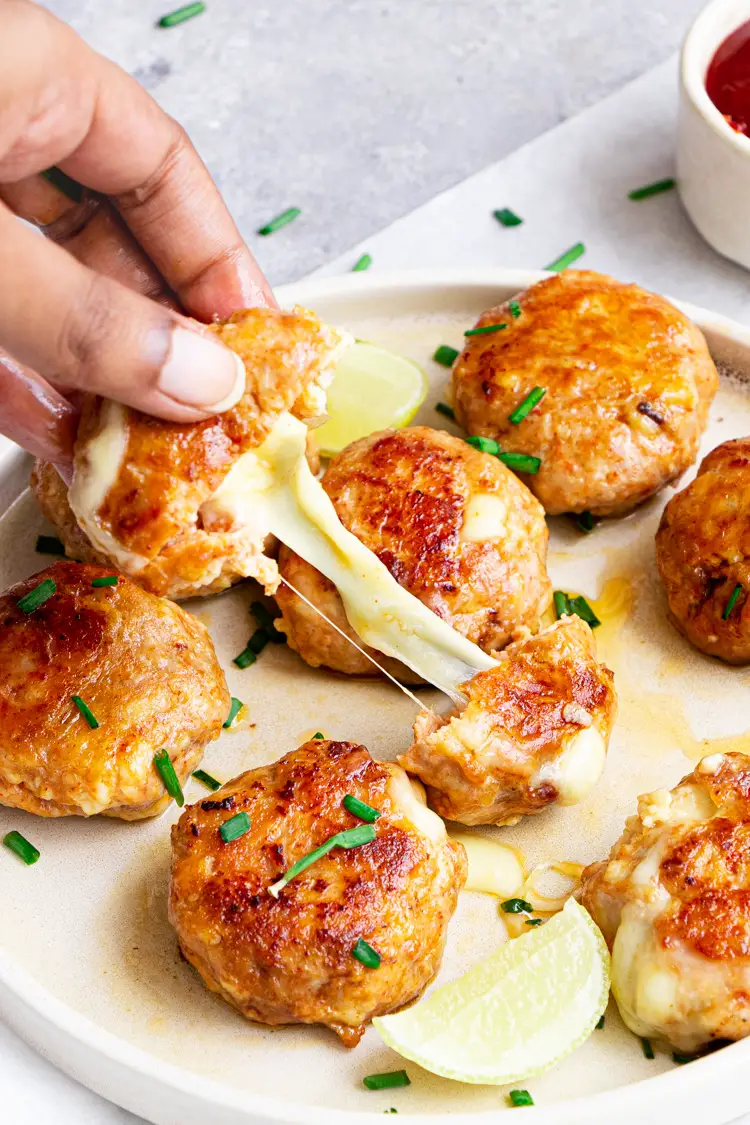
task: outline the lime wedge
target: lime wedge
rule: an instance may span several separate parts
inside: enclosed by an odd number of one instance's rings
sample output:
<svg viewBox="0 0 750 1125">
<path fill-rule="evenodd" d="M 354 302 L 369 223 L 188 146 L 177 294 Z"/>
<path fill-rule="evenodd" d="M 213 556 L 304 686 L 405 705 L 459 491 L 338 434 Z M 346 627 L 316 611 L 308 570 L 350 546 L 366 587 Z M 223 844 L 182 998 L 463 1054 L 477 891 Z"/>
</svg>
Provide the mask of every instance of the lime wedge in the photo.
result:
<svg viewBox="0 0 750 1125">
<path fill-rule="evenodd" d="M 609 992 L 609 954 L 602 935 L 586 911 L 573 898 L 548 923 L 508 942 L 457 980 L 435 990 L 428 999 L 400 1013 L 372 1020 L 387 1046 L 432 1073 L 467 1083 L 500 1085 L 525 1079 L 545 1070 L 573 1051 L 590 1035 L 607 1004 Z"/>
<path fill-rule="evenodd" d="M 424 400 L 428 387 L 427 377 L 420 367 L 412 361 L 371 343 L 357 341 L 346 349 L 336 369 L 333 381 L 328 391 L 328 419 L 315 433 L 322 454 L 327 457 L 339 452 L 352 442 L 382 429 L 404 427 L 411 421 Z"/>
</svg>

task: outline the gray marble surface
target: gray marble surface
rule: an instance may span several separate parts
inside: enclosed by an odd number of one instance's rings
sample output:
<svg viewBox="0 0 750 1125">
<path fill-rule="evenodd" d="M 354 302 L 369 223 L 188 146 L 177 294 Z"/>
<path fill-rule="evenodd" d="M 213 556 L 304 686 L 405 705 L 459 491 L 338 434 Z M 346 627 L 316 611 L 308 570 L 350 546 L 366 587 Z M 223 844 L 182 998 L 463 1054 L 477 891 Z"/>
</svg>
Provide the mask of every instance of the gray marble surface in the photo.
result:
<svg viewBox="0 0 750 1125">
<path fill-rule="evenodd" d="M 208 0 L 205 14 L 170 31 L 155 28 L 156 19 L 182 0 L 47 0 L 51 9 L 143 82 L 166 109 L 185 125 L 217 180 L 239 224 L 274 284 L 302 276 L 363 238 L 596 101 L 670 55 L 704 0 L 276 0 Z M 253 232 L 267 219 L 292 204 L 303 209 L 299 220 L 269 239 L 258 239 Z"/>
</svg>

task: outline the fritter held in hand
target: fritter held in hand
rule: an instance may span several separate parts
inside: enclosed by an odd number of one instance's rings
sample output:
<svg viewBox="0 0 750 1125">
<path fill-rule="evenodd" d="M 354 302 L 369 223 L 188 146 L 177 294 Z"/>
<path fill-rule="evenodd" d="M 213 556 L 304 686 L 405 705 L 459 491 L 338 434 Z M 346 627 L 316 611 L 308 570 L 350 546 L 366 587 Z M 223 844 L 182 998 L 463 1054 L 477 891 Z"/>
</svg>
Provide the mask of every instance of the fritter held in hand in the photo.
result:
<svg viewBox="0 0 750 1125">
<path fill-rule="evenodd" d="M 70 556 L 115 565 L 152 592 L 182 598 L 218 591 L 247 575 L 274 589 L 277 581 L 276 562 L 264 554 L 268 533 L 261 515 L 239 525 L 211 506 L 211 499 L 239 462 L 262 443 L 281 414 L 288 411 L 307 422 L 325 413 L 325 386 L 330 382 L 344 339 L 302 308 L 288 313 L 262 307 L 235 313 L 228 321 L 207 327 L 243 359 L 247 374 L 246 393 L 234 408 L 200 423 L 182 424 L 159 420 L 110 401 L 91 397 L 84 405 L 75 448 L 74 480 L 69 492 L 52 465 L 37 463 L 32 481 L 44 515 L 54 524 Z"/>
<path fill-rule="evenodd" d="M 365 748 L 352 743 L 312 740 L 274 764 L 253 770 L 228 783 L 211 798 L 186 809 L 172 832 L 173 855 L 169 910 L 183 953 L 208 985 L 252 1021 L 270 1025 L 323 1024 L 334 1030 L 348 1047 L 356 1045 L 369 1019 L 402 1007 L 419 996 L 439 969 L 449 921 L 467 873 L 464 847 L 449 840 L 442 822 L 425 807 L 423 797 L 399 766 L 374 762 Z M 331 849 L 275 894 L 269 890 L 293 864 L 337 834 L 365 823 L 342 805 L 349 794 L 381 813 L 373 825 L 375 838 L 359 847 Z M 251 827 L 238 838 L 225 843 L 220 826 L 244 812 Z M 381 958 L 378 967 L 368 967 L 352 954 L 358 942 L 366 942 Z"/>
<path fill-rule="evenodd" d="M 692 1053 L 718 1040 L 743 1038 L 750 1033 L 750 758 L 738 752 L 705 757 L 674 789 L 657 791 L 638 799 L 638 815 L 629 819 L 608 860 L 591 866 L 584 871 L 582 901 L 604 933 L 612 952 L 612 988 L 625 1023 L 638 1036 L 664 1040 L 681 1053 Z"/>
<path fill-rule="evenodd" d="M 512 310 L 509 301 L 482 314 L 477 326 L 505 323 L 505 329 L 470 337 L 452 372 L 456 419 L 469 433 L 495 439 L 504 451 L 528 454 L 542 459 L 538 474 L 522 477 L 550 514 L 590 511 L 596 516 L 623 515 L 676 478 L 695 461 L 711 402 L 718 388 L 718 375 L 701 331 L 665 298 L 594 272 L 566 270 L 519 293 Z M 537 386 L 546 392 L 540 403 L 517 425 L 509 417 Z"/>
<path fill-rule="evenodd" d="M 456 437 L 425 427 L 414 427 L 395 432 L 385 431 L 357 441 L 331 460 L 322 482 L 343 525 L 382 560 L 396 580 L 440 617 L 487 652 L 501 648 L 524 627 L 535 628 L 552 595 L 545 566 L 548 536 L 542 508 L 524 486 L 497 458 L 479 452 Z M 349 674 L 372 674 L 372 665 L 283 584 L 276 595 L 283 617 L 278 626 L 286 632 L 289 644 L 312 666 L 324 665 Z M 356 639 L 334 584 L 284 546 L 279 555 L 279 572 L 351 638 Z M 382 666 L 405 682 L 415 682 L 415 674 L 396 661 L 375 653 Z"/>
<path fill-rule="evenodd" d="M 442 816 L 468 825 L 516 823 L 522 816 L 541 812 L 552 804 L 571 805 L 585 798 L 601 776 L 617 704 L 611 671 L 597 663 L 592 629 L 577 616 L 565 617 L 536 636 L 510 644 L 500 656 L 497 668 L 478 673 L 463 687 L 469 701 L 463 710 L 442 720 L 424 711 L 415 721 L 413 746 L 398 761 L 425 784 L 429 805 Z"/>
<path fill-rule="evenodd" d="M 667 598 L 671 618 L 679 630 L 699 649 L 733 664 L 750 663 L 750 453 L 750 438 L 741 438 L 721 444 L 703 460 L 696 479 L 668 502 L 656 538 L 657 565 Z"/>
<path fill-rule="evenodd" d="M 134 820 L 163 812 L 170 800 L 153 762 L 154 754 L 167 749 L 181 783 L 200 762 L 205 744 L 219 736 L 231 702 L 225 679 L 204 625 L 169 601 L 150 595 L 120 575 L 116 585 L 93 587 L 93 580 L 111 576 L 113 570 L 62 561 L 16 585 L 0 597 L 0 803 L 44 816 L 105 814 Z M 21 600 L 42 583 L 54 583 L 54 592 L 35 609 Z M 98 724 L 94 729 L 71 697 L 80 697 Z"/>
</svg>

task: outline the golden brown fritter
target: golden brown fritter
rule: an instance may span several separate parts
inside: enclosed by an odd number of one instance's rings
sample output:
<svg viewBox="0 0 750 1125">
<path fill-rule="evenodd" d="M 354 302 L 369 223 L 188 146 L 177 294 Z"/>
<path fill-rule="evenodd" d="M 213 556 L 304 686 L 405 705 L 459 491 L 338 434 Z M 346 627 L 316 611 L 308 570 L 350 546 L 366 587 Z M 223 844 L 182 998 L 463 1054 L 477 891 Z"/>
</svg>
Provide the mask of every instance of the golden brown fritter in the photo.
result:
<svg viewBox="0 0 750 1125">
<path fill-rule="evenodd" d="M 456 437 L 424 426 L 393 432 L 385 430 L 353 443 L 331 461 L 321 481 L 343 525 L 381 559 L 396 580 L 440 617 L 487 652 L 501 648 L 524 627 L 534 628 L 550 601 L 551 588 L 545 567 L 548 535 L 541 506 L 511 472 L 496 458 L 479 452 Z M 287 588 L 281 585 L 276 595 L 283 617 L 277 625 L 287 633 L 288 643 L 312 666 L 324 665 L 349 674 L 372 674 L 372 665 Z M 334 584 L 284 546 L 279 555 L 279 572 L 350 637 L 355 638 Z M 384 668 L 407 683 L 420 681 L 398 661 L 375 654 Z"/>
<path fill-rule="evenodd" d="M 741 438 L 718 445 L 702 462 L 695 480 L 671 500 L 665 508 L 656 537 L 657 564 L 673 623 L 699 649 L 733 664 L 750 663 L 750 467 L 750 438 Z M 739 590 L 730 608 L 730 601 L 738 585 Z"/>
<path fill-rule="evenodd" d="M 550 514 L 590 511 L 596 516 L 623 515 L 677 477 L 695 460 L 711 402 L 718 388 L 718 376 L 701 331 L 686 316 L 662 297 L 595 272 L 566 270 L 516 296 L 521 314 L 514 318 L 508 302 L 482 314 L 477 326 L 505 323 L 506 329 L 470 338 L 453 368 L 453 394 L 457 421 L 470 433 L 496 439 L 504 451 L 524 453 L 542 458 L 539 473 L 522 477 Z M 512 424 L 508 417 L 538 385 L 547 391 L 539 405 L 519 424 Z"/>
<path fill-rule="evenodd" d="M 570 805 L 582 800 L 599 780 L 616 711 L 616 699 L 611 671 L 596 661 L 595 641 L 590 627 L 577 616 L 565 617 L 534 637 L 513 643 L 501 654 L 497 668 L 478 673 L 462 688 L 469 699 L 466 707 L 441 720 L 424 711 L 414 723 L 414 742 L 406 754 L 399 757 L 400 764 L 425 784 L 429 806 L 444 817 L 469 825 L 517 823 L 521 816 L 537 813 L 553 804 Z"/>
<path fill-rule="evenodd" d="M 604 933 L 612 952 L 612 988 L 625 1023 L 638 1035 L 667 1041 L 676 1050 L 691 1053 L 717 1040 L 742 1038 L 750 1033 L 750 758 L 738 752 L 705 757 L 673 790 L 659 790 L 638 799 L 638 816 L 631 817 L 607 861 L 592 865 L 584 871 L 582 901 Z"/>
<path fill-rule="evenodd" d="M 273 589 L 277 580 L 276 562 L 263 554 L 269 536 L 260 519 L 255 525 L 236 526 L 210 509 L 209 500 L 241 458 L 262 443 L 280 415 L 287 411 L 308 422 L 325 412 L 324 386 L 331 380 L 343 338 L 302 308 L 289 312 L 260 308 L 236 312 L 228 321 L 207 327 L 243 358 L 247 373 L 247 390 L 238 404 L 224 413 L 199 423 L 181 424 L 157 419 L 106 400 L 89 396 L 84 405 L 75 448 L 75 475 L 70 493 L 50 468 L 39 465 L 32 481 L 46 517 L 54 524 L 70 556 L 98 558 L 116 564 L 150 592 L 181 598 L 218 591 L 247 575 Z M 81 534 L 91 548 L 82 551 Z"/>
<path fill-rule="evenodd" d="M 272 1025 L 321 1023 L 335 1031 L 347 1046 L 356 1046 L 370 1018 L 401 1008 L 420 995 L 440 967 L 447 926 L 467 874 L 464 847 L 449 840 L 441 821 L 426 809 L 422 796 L 397 765 L 374 762 L 365 748 L 349 742 L 311 740 L 274 764 L 249 771 L 224 786 L 210 799 L 187 808 L 172 830 L 173 855 L 169 911 L 183 953 L 208 985 L 252 1021 Z M 374 841 L 349 849 L 335 848 L 287 884 L 275 898 L 268 890 L 295 862 L 339 832 L 363 824 L 341 804 L 349 793 L 380 812 Z M 251 829 L 232 843 L 224 843 L 218 830 L 225 821 L 243 811 L 250 817 Z M 378 969 L 364 967 L 351 953 L 358 940 L 366 941 L 382 958 Z"/>
<path fill-rule="evenodd" d="M 119 574 L 117 586 L 92 587 L 93 579 L 113 574 L 112 569 L 61 561 L 8 590 L 0 599 L 0 803 L 44 816 L 105 814 L 131 820 L 160 814 L 170 802 L 153 761 L 154 753 L 167 749 L 181 783 L 200 762 L 205 744 L 219 736 L 231 699 L 209 636 L 202 624 L 170 602 L 147 593 Z M 16 603 L 47 578 L 55 582 L 56 592 L 38 608 L 25 614 Z M 88 706 L 100 726 L 93 730 L 71 700 L 77 694 Z"/>
</svg>

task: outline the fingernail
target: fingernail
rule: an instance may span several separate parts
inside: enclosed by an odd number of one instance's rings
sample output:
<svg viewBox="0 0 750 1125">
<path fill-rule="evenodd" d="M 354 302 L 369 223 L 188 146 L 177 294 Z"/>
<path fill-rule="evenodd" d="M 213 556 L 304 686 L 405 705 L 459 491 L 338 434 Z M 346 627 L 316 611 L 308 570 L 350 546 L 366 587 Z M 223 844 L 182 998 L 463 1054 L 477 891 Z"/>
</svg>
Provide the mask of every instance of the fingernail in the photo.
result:
<svg viewBox="0 0 750 1125">
<path fill-rule="evenodd" d="M 244 365 L 238 355 L 210 338 L 177 325 L 172 329 L 170 350 L 160 372 L 157 384 L 160 391 L 182 405 L 199 408 L 209 412 L 221 412 L 235 405 L 244 393 L 246 375 Z"/>
</svg>

